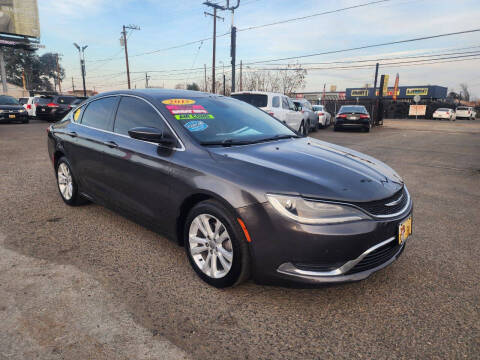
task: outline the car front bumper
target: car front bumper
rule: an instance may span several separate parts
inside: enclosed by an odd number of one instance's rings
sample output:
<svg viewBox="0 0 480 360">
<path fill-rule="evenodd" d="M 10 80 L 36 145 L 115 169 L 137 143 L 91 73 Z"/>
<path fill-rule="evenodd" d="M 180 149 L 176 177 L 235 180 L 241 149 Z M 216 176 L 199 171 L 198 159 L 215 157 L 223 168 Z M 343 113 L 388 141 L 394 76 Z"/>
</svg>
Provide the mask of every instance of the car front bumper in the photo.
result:
<svg viewBox="0 0 480 360">
<path fill-rule="evenodd" d="M 13 122 L 19 122 L 24 121 L 28 119 L 28 113 L 26 112 L 22 112 L 24 113 L 0 113 L 0 122 L 4 123 Z M 12 115 L 16 116 L 13 118 L 9 117 Z"/>
<path fill-rule="evenodd" d="M 389 265 L 399 257 L 404 250 L 405 242 L 398 244 L 398 228 L 400 223 L 412 215 L 413 206 L 411 200 L 406 210 L 394 218 L 377 220 L 367 220 L 350 223 L 327 225 L 309 225 L 297 223 L 282 216 L 268 203 L 259 204 L 237 209 L 251 236 L 250 251 L 252 259 L 254 280 L 259 283 L 278 284 L 304 283 L 309 284 L 349 282 L 365 279 L 373 273 Z"/>
</svg>

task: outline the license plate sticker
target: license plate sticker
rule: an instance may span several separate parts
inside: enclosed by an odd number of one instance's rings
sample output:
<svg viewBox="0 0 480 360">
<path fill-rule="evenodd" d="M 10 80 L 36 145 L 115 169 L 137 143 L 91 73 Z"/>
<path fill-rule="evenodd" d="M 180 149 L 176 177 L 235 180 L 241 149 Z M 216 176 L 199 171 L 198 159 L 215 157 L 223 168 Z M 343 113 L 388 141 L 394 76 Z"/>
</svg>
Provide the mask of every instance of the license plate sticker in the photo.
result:
<svg viewBox="0 0 480 360">
<path fill-rule="evenodd" d="M 9 115 L 9 118 L 15 118 L 17 116 L 13 115 Z"/>
<path fill-rule="evenodd" d="M 408 237 L 412 234 L 412 218 L 410 215 L 409 217 L 400 223 L 398 229 L 398 242 L 400 245 L 404 243 Z"/>
</svg>

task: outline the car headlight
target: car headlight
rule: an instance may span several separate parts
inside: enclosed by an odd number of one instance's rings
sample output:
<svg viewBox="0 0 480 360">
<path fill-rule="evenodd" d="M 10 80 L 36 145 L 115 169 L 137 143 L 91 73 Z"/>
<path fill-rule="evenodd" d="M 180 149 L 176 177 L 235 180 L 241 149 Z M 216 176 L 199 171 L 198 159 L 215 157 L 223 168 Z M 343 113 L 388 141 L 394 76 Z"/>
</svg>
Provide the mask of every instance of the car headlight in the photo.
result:
<svg viewBox="0 0 480 360">
<path fill-rule="evenodd" d="M 20 111 L 18 112 L 22 113 L 26 111 L 25 109 L 18 110 Z"/>
<path fill-rule="evenodd" d="M 284 216 L 300 223 L 309 224 L 332 224 L 356 221 L 367 219 L 372 219 L 367 214 L 351 206 L 334 203 L 306 200 L 301 197 L 293 196 L 266 194 L 267 198 L 270 203 L 278 212 Z"/>
<path fill-rule="evenodd" d="M 4 111 L 4 110 L 0 110 L 0 114 L 5 112 Z"/>
</svg>

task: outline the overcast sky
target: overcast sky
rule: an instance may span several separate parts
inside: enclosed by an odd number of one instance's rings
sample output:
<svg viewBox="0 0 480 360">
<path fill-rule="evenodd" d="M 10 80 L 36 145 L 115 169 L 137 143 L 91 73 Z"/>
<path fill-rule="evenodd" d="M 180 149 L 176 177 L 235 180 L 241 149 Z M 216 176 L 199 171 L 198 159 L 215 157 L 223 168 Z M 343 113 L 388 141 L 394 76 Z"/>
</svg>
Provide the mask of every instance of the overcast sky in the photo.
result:
<svg viewBox="0 0 480 360">
<path fill-rule="evenodd" d="M 178 83 L 195 81 L 203 85 L 203 71 L 196 68 L 211 66 L 212 40 L 146 55 L 142 53 L 168 48 L 210 37 L 212 33 L 212 18 L 204 15 L 207 7 L 197 0 L 39 0 L 41 31 L 41 42 L 47 47 L 40 52 L 60 52 L 63 56 L 62 64 L 68 72 L 62 88 L 70 91 L 72 76 L 78 89 L 81 83 L 78 53 L 72 42 L 87 46 L 87 87 L 101 91 L 126 87 L 125 62 L 119 39 L 122 25 L 134 24 L 142 28 L 130 34 L 128 44 L 133 83 L 138 87 L 145 87 L 144 71 L 160 71 L 180 69 L 195 69 L 188 70 L 151 73 L 150 85 L 173 87 Z M 439 34 L 480 28 L 480 2 L 476 0 L 392 0 L 387 2 L 262 28 L 239 32 L 237 40 L 237 62 L 242 59 L 244 63 L 267 59 L 290 57 Z M 314 63 L 382 58 L 389 59 L 423 54 L 479 51 L 479 55 L 468 60 L 416 66 L 394 65 L 381 68 L 381 73 L 390 74 L 392 83 L 396 73 L 400 73 L 400 85 L 441 85 L 457 91 L 461 82 L 469 84 L 472 93 L 480 98 L 480 32 L 469 34 L 298 59 L 299 63 Z M 369 2 L 373 0 L 275 0 L 242 0 L 240 7 L 235 13 L 235 24 L 240 29 Z M 342 89 L 373 84 L 374 66 L 360 69 L 309 70 L 305 91 L 321 90 L 324 83 Z M 217 75 L 230 66 L 230 37 L 224 36 L 217 39 Z M 231 13 L 223 12 L 224 22 L 217 22 L 217 35 L 230 31 Z M 319 67 L 340 66 L 336 65 L 304 65 Z M 109 58 L 115 58 L 109 61 L 97 61 Z"/>
</svg>

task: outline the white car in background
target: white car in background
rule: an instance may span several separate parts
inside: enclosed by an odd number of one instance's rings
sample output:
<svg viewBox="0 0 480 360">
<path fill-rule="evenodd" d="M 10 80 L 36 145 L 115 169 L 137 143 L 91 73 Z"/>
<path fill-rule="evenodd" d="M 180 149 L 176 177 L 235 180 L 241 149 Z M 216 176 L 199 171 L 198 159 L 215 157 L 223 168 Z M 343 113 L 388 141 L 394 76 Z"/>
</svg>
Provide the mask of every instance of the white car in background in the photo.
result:
<svg viewBox="0 0 480 360">
<path fill-rule="evenodd" d="M 19 101 L 23 106 L 26 110 L 29 116 L 31 117 L 35 117 L 36 115 L 36 106 L 35 99 L 37 99 L 37 97 L 21 97 L 23 98 L 19 98 Z"/>
<path fill-rule="evenodd" d="M 455 121 L 456 117 L 455 110 L 447 108 L 440 108 L 436 109 L 432 116 L 433 119 L 446 119 L 451 121 Z"/>
<path fill-rule="evenodd" d="M 474 108 L 472 107 L 462 106 L 460 106 L 456 108 L 456 117 L 459 118 L 466 118 L 470 120 L 474 120 L 476 116 L 476 112 Z"/>
<path fill-rule="evenodd" d="M 313 110 L 316 114 L 318 117 L 318 126 L 321 127 L 326 127 L 330 126 L 331 122 L 331 114 L 326 110 L 325 106 L 321 105 L 313 105 Z"/>
<path fill-rule="evenodd" d="M 306 136 L 309 130 L 305 125 L 303 118 L 303 114 L 299 111 L 297 111 L 295 106 L 291 99 L 284 95 L 279 93 L 264 92 L 256 91 L 245 91 L 241 92 L 236 92 L 231 94 L 231 97 L 248 103 L 261 109 L 283 122 L 291 128 Z"/>
</svg>

